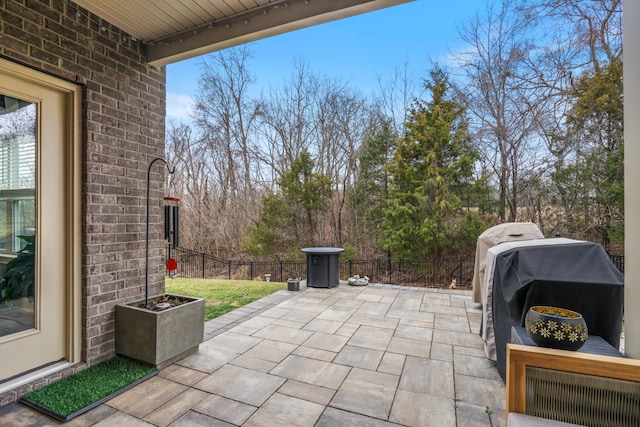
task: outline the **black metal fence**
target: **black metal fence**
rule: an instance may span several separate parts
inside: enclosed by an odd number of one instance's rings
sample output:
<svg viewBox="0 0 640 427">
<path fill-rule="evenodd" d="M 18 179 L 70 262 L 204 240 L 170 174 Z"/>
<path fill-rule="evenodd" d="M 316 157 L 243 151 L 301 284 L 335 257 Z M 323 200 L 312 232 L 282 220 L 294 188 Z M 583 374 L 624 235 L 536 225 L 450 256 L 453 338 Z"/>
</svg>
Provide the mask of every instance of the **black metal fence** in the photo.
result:
<svg viewBox="0 0 640 427">
<path fill-rule="evenodd" d="M 437 260 L 423 260 L 411 261 L 392 259 L 360 260 L 341 260 L 340 265 L 340 278 L 344 280 L 355 275 L 366 276 L 374 283 L 387 283 L 420 286 L 449 286 L 455 278 L 457 285 L 470 285 L 473 276 L 474 262 L 473 257 L 456 257 Z M 226 260 L 209 255 L 182 248 L 171 249 L 170 256 L 177 260 L 178 268 L 175 273 L 187 278 L 211 278 L 235 280 L 248 280 L 259 279 L 266 280 L 267 274 L 270 281 L 286 282 L 289 277 L 296 276 L 302 279 L 306 277 L 306 261 L 236 261 Z"/>
<path fill-rule="evenodd" d="M 618 269 L 620 272 L 624 274 L 625 268 L 624 270 L 625 264 L 624 259 L 625 261 L 625 259 L 624 255 L 609 255 L 614 264 Z"/>
<path fill-rule="evenodd" d="M 183 248 L 171 249 L 171 255 L 177 262 L 178 268 L 175 273 L 187 278 L 210 278 L 236 280 L 252 280 L 258 278 L 265 279 L 265 274 L 270 274 L 270 281 L 286 282 L 288 278 L 295 274 L 299 276 L 306 273 L 306 262 L 292 261 L 237 261 L 225 260 L 217 257 Z"/>
<path fill-rule="evenodd" d="M 467 286 L 471 284 L 474 272 L 474 257 L 447 257 L 439 259 L 404 260 L 394 259 L 386 259 L 342 261 L 340 265 L 340 279 L 346 279 L 354 275 L 367 276 L 374 283 L 382 283 L 403 285 L 447 287 L 455 280 L 458 286 Z"/>
<path fill-rule="evenodd" d="M 378 283 L 430 287 L 448 287 L 455 280 L 457 286 L 470 286 L 473 277 L 475 260 L 473 256 L 436 259 L 408 260 L 388 259 L 362 260 L 340 260 L 340 279 L 345 280 L 355 275 L 367 276 L 372 283 Z M 182 248 L 171 249 L 170 256 L 176 259 L 179 268 L 175 273 L 187 278 L 207 278 L 237 280 L 247 280 L 262 279 L 277 282 L 286 282 L 289 277 L 296 276 L 302 279 L 306 278 L 306 261 L 236 261 L 226 260 L 209 255 Z M 612 262 L 624 274 L 624 255 L 610 255 Z"/>
</svg>

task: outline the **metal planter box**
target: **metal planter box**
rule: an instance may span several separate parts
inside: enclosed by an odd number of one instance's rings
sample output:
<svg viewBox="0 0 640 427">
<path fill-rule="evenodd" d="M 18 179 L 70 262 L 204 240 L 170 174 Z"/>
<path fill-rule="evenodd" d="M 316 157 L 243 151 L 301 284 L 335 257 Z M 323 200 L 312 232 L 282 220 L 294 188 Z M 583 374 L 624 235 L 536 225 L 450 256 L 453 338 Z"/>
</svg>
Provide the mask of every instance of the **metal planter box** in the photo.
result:
<svg viewBox="0 0 640 427">
<path fill-rule="evenodd" d="M 296 278 L 289 278 L 287 282 L 288 287 L 288 291 L 299 291 L 300 289 L 300 280 Z"/>
<path fill-rule="evenodd" d="M 116 353 L 140 361 L 153 365 L 160 369 L 188 355 L 196 352 L 204 337 L 204 318 L 205 300 L 200 298 L 182 297 L 192 300 L 183 304 L 160 311 L 152 311 L 137 307 L 142 301 L 116 306 Z"/>
</svg>

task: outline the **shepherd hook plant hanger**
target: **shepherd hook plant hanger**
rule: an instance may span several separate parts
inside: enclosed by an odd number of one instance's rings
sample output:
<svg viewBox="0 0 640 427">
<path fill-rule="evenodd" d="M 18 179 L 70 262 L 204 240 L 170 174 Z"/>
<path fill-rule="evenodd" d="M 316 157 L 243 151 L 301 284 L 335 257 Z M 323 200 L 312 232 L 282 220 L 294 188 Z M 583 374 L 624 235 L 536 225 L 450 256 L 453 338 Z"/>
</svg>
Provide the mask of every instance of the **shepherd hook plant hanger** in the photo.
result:
<svg viewBox="0 0 640 427">
<path fill-rule="evenodd" d="M 175 167 L 171 168 L 166 161 L 162 158 L 154 158 L 149 165 L 147 173 L 146 194 L 146 236 L 145 259 L 145 308 L 148 304 L 148 278 L 149 256 L 149 218 L 150 188 L 150 174 L 153 164 L 157 161 L 163 162 L 167 170 L 170 175 L 175 172 Z"/>
</svg>

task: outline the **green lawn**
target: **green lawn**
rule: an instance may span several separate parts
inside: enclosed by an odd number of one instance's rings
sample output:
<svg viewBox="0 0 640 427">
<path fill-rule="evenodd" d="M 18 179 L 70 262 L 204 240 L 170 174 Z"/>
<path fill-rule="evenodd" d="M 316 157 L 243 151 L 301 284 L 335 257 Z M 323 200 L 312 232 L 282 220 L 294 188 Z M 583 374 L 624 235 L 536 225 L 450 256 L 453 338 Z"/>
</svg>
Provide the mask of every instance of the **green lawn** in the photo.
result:
<svg viewBox="0 0 640 427">
<path fill-rule="evenodd" d="M 239 307 L 243 306 L 275 292 L 286 288 L 288 284 L 280 282 L 272 282 L 241 280 L 188 279 L 184 278 L 179 278 L 173 279 L 167 278 L 165 284 L 165 289 L 167 293 L 177 294 L 202 298 L 206 299 L 205 317 L 205 321 L 218 317 Z"/>
</svg>

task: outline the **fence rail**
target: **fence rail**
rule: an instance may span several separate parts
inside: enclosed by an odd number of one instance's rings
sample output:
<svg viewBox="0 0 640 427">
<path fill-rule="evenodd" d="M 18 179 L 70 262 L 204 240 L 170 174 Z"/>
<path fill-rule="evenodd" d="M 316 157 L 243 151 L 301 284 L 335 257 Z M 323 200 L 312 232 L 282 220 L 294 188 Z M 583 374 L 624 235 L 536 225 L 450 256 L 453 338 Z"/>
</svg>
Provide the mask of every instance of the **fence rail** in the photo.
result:
<svg viewBox="0 0 640 427">
<path fill-rule="evenodd" d="M 458 284 L 470 284 L 473 276 L 474 262 L 473 257 L 457 257 L 438 260 L 426 260 L 412 261 L 392 259 L 358 260 L 340 260 L 340 278 L 344 280 L 355 275 L 366 276 L 374 283 L 388 283 L 418 286 L 448 286 L 455 279 Z M 226 260 L 209 255 L 182 248 L 170 249 L 170 256 L 176 259 L 179 268 L 175 273 L 187 278 L 210 278 L 234 280 L 251 280 L 259 278 L 264 280 L 267 274 L 271 281 L 286 282 L 289 277 L 296 276 L 304 280 L 306 273 L 306 261 L 238 261 Z"/>
<path fill-rule="evenodd" d="M 438 259 L 407 260 L 389 259 L 359 260 L 340 260 L 340 279 L 345 280 L 355 275 L 370 277 L 371 283 L 382 283 L 415 286 L 448 287 L 454 279 L 458 286 L 470 286 L 473 277 L 475 260 L 473 256 L 463 256 Z M 269 275 L 269 280 L 277 282 L 286 282 L 289 277 L 296 276 L 304 280 L 306 273 L 306 261 L 238 261 L 226 260 L 206 254 L 182 248 L 170 249 L 170 256 L 176 259 L 178 266 L 176 273 L 185 278 L 204 278 L 238 280 L 266 279 L 265 275 Z M 624 255 L 610 255 L 612 262 L 624 274 Z"/>
</svg>

